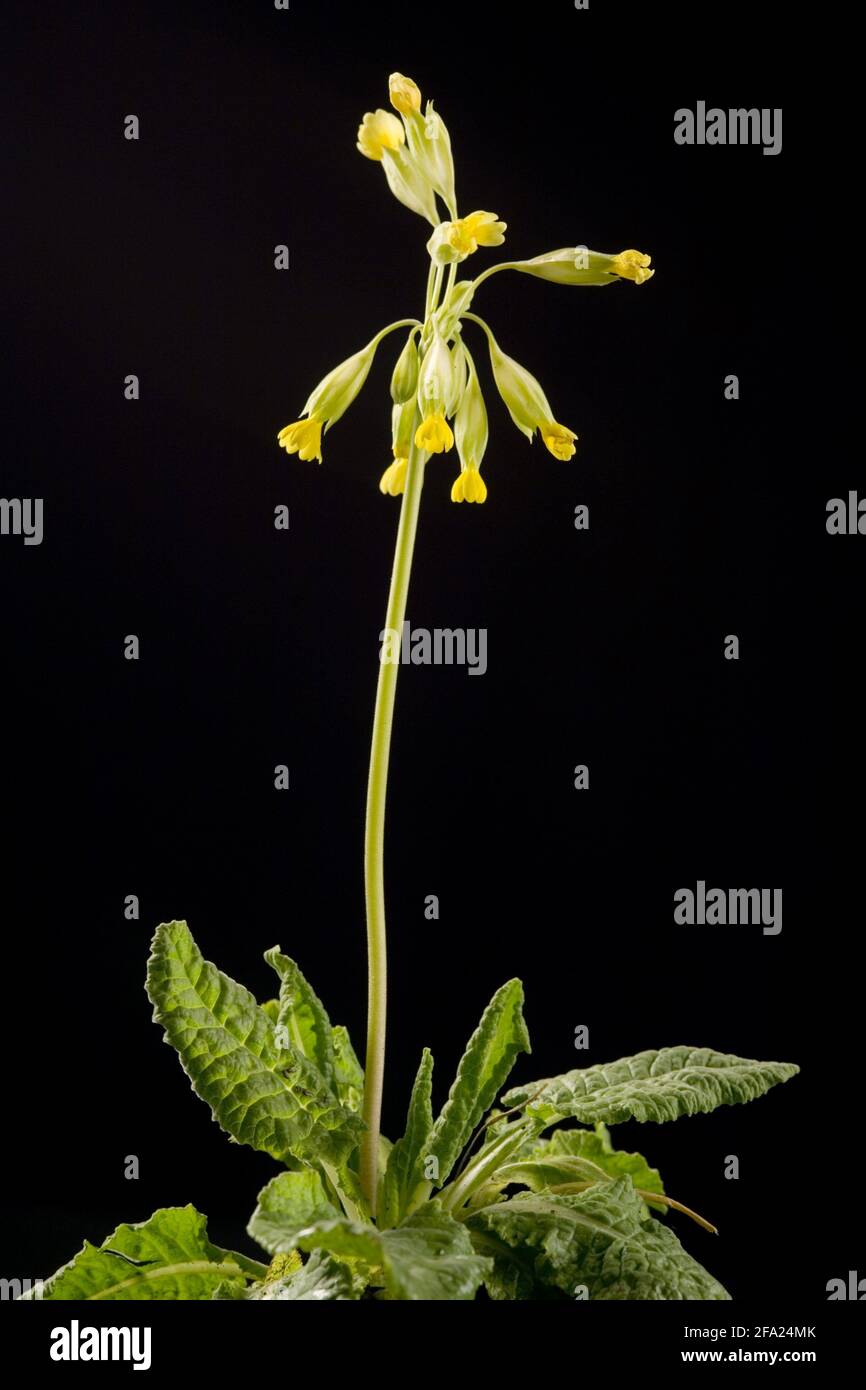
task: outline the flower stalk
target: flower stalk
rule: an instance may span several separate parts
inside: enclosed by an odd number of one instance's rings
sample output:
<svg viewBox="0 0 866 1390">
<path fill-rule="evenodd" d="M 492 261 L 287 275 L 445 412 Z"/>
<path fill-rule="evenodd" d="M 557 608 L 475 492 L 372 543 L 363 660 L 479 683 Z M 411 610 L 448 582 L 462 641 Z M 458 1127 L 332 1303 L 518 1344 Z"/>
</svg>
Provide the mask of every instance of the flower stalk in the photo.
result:
<svg viewBox="0 0 866 1390">
<path fill-rule="evenodd" d="M 378 1187 L 378 1158 L 383 1087 L 387 1010 L 387 947 L 384 878 L 384 833 L 390 749 L 399 662 L 380 661 L 375 705 L 367 793 L 364 860 L 368 955 L 368 1006 L 364 1096 L 362 1116 L 366 1126 L 360 1149 L 360 1183 L 374 1217 L 376 1212 Z M 405 616 L 424 475 L 425 455 L 415 445 L 413 428 L 396 542 L 385 625 L 388 632 L 401 632 Z"/>
</svg>

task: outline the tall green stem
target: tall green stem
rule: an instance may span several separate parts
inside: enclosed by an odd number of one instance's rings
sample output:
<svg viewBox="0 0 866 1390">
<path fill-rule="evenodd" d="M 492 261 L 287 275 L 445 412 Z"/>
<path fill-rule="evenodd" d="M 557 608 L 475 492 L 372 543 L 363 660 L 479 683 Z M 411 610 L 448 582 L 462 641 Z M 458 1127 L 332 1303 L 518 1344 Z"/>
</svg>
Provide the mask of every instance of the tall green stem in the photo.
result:
<svg viewBox="0 0 866 1390">
<path fill-rule="evenodd" d="M 414 438 L 410 448 L 386 617 L 386 629 L 391 636 L 392 661 L 380 661 L 372 736 L 367 798 L 365 840 L 365 883 L 368 949 L 368 1009 L 363 1118 L 367 1127 L 361 1142 L 360 1165 L 361 1186 L 375 1216 L 378 1185 L 378 1159 L 385 1053 L 387 993 L 387 949 L 383 858 L 387 784 L 394 706 L 399 666 L 399 649 L 405 616 L 425 464 L 424 455 L 415 448 Z"/>
</svg>

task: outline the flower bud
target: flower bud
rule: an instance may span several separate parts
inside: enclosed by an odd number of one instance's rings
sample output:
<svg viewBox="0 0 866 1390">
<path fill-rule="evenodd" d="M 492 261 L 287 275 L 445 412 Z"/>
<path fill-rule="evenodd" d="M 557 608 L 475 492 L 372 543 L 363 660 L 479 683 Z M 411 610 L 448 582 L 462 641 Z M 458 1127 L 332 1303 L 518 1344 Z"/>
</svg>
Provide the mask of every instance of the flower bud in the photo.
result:
<svg viewBox="0 0 866 1390">
<path fill-rule="evenodd" d="M 420 111 L 421 103 L 421 93 L 416 83 L 402 74 L 395 72 L 389 76 L 389 93 L 392 106 L 403 115 Z"/>
<path fill-rule="evenodd" d="M 418 350 L 415 341 L 417 330 L 412 329 L 397 361 L 391 378 L 390 389 L 392 400 L 396 403 L 401 404 L 413 398 L 417 388 L 419 368 Z"/>
</svg>

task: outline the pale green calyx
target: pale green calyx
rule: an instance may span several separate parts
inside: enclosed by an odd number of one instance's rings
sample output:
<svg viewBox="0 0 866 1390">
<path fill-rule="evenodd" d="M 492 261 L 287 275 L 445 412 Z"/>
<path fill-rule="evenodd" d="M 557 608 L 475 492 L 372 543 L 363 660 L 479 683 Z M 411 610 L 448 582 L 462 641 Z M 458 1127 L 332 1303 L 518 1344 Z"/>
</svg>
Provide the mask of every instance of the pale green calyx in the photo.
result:
<svg viewBox="0 0 866 1390">
<path fill-rule="evenodd" d="M 423 418 L 440 413 L 444 414 L 453 392 L 453 359 L 444 338 L 434 329 L 433 339 L 426 353 L 421 366 L 418 385 L 418 402 Z"/>
<path fill-rule="evenodd" d="M 381 337 L 377 335 L 365 347 L 342 362 L 323 378 L 310 395 L 301 412 L 304 416 L 311 415 L 327 421 L 329 425 L 339 419 L 357 397 L 365 382 Z"/>
<path fill-rule="evenodd" d="M 461 337 L 458 336 L 450 352 L 451 360 L 451 380 L 445 412 L 448 417 L 453 417 L 459 405 L 465 389 L 467 378 L 467 354 Z"/>
<path fill-rule="evenodd" d="M 478 469 L 486 451 L 488 440 L 488 417 L 474 362 L 467 349 L 465 353 L 468 367 L 468 380 L 454 422 L 455 441 L 462 469 Z"/>
<path fill-rule="evenodd" d="M 552 251 L 527 260 L 502 263 L 493 269 L 511 269 L 557 283 L 576 286 L 595 286 L 611 284 L 621 280 L 629 280 L 637 284 L 644 283 L 653 276 L 650 256 L 635 250 L 627 250 L 617 254 L 598 253 L 581 244 Z"/>
</svg>

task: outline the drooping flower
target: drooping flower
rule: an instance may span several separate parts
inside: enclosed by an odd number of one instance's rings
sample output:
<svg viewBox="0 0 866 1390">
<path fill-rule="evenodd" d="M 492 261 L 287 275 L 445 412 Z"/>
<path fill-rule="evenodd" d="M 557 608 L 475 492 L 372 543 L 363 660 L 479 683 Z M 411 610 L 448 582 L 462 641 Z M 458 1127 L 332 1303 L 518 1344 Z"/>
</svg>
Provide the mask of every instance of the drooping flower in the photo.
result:
<svg viewBox="0 0 866 1390">
<path fill-rule="evenodd" d="M 418 427 L 415 436 L 416 447 L 430 453 L 439 453 L 448 451 L 454 446 L 454 436 L 442 412 L 435 412 L 426 417 Z"/>
<path fill-rule="evenodd" d="M 452 485 L 450 496 L 453 502 L 483 503 L 487 497 L 487 486 L 479 471 L 474 468 L 467 468 L 462 470 Z"/>
<path fill-rule="evenodd" d="M 416 430 L 415 439 L 416 447 L 431 453 L 439 453 L 453 448 L 454 437 L 445 417 L 449 406 L 453 403 L 455 360 L 444 339 L 434 328 L 433 339 L 424 357 L 419 374 L 417 399 L 422 421 Z"/>
<path fill-rule="evenodd" d="M 381 339 L 390 331 L 390 327 L 383 330 L 360 350 L 343 361 L 323 378 L 309 396 L 301 412 L 303 418 L 280 431 L 277 442 L 290 453 L 298 452 L 303 460 L 315 458 L 322 462 L 321 447 L 322 433 L 339 420 L 355 399 L 364 385 Z"/>
<path fill-rule="evenodd" d="M 550 452 L 559 459 L 570 459 L 575 452 L 574 441 L 578 438 L 575 433 L 555 421 L 552 409 L 540 384 L 521 364 L 503 352 L 487 326 L 479 320 L 487 333 L 491 364 L 497 388 L 516 426 L 532 441 L 537 429 L 541 434 L 542 440 Z"/>
<path fill-rule="evenodd" d="M 278 444 L 290 454 L 298 453 L 301 459 L 305 461 L 316 459 L 320 464 L 322 460 L 321 445 L 322 421 L 315 416 L 300 420 L 282 429 L 278 435 Z"/>
<path fill-rule="evenodd" d="M 576 452 L 574 442 L 577 438 L 576 434 L 566 427 L 551 420 L 539 424 L 539 429 L 543 442 L 551 454 L 558 459 L 565 461 L 571 458 Z"/>
<path fill-rule="evenodd" d="M 486 408 L 471 353 L 465 350 L 468 369 L 468 380 L 454 422 L 454 433 L 461 466 L 461 471 L 451 490 L 451 501 L 483 502 L 487 495 L 487 487 L 480 475 L 480 466 L 486 451 L 488 439 L 488 424 Z"/>
<path fill-rule="evenodd" d="M 408 462 L 408 458 L 398 458 L 383 472 L 379 485 L 380 490 L 383 494 L 395 497 L 404 492 Z"/>
</svg>

